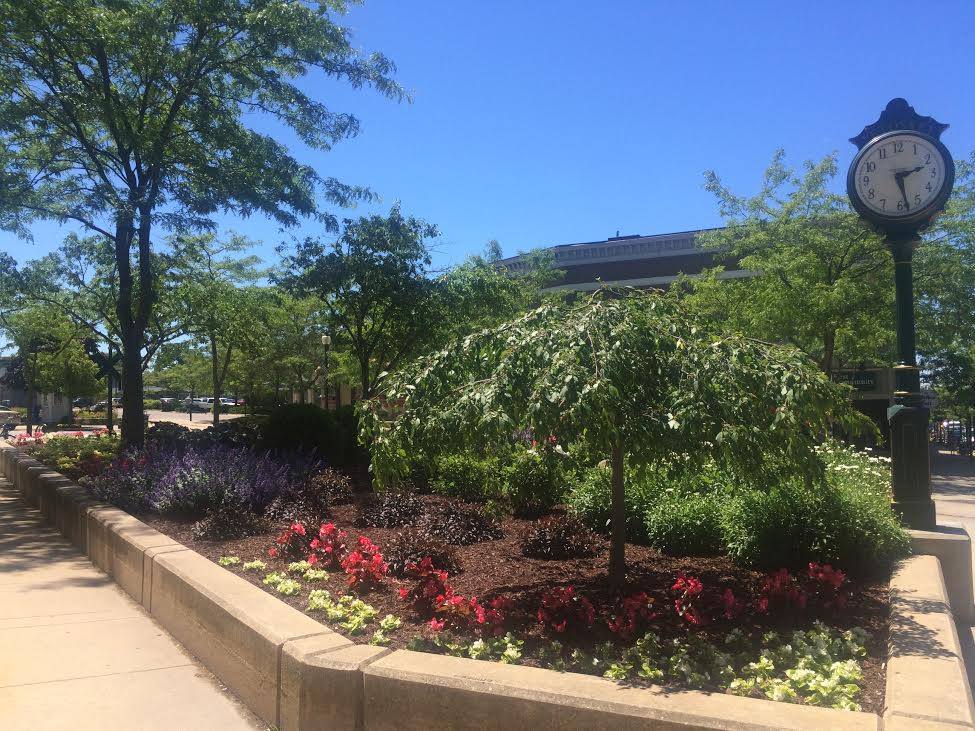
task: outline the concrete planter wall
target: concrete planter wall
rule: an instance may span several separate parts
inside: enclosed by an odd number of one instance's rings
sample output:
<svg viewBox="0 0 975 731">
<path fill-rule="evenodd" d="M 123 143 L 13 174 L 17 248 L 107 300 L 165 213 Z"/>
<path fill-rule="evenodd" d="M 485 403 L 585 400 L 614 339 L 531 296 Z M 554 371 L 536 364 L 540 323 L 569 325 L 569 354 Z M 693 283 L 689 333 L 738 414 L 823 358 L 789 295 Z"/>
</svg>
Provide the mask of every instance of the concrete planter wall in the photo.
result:
<svg viewBox="0 0 975 731">
<path fill-rule="evenodd" d="M 939 561 L 935 556 L 916 556 L 903 563 L 892 580 L 893 618 L 887 685 L 887 708 L 884 715 L 838 711 L 702 692 L 626 687 L 611 680 L 569 673 L 358 645 L 116 508 L 92 500 L 83 489 L 11 447 L 0 448 L 0 470 L 59 531 L 110 576 L 265 721 L 285 731 L 296 729 L 463 729 L 638 729 L 975 729 L 975 714 Z"/>
</svg>

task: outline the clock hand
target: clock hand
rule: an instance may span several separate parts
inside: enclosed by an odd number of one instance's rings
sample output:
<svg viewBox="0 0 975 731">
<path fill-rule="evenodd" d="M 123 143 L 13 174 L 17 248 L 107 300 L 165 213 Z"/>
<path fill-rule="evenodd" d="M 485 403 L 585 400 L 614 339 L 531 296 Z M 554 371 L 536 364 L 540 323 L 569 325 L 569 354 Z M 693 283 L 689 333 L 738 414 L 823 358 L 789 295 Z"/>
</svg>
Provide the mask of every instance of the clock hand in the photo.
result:
<svg viewBox="0 0 975 731">
<path fill-rule="evenodd" d="M 905 188 L 904 178 L 908 173 L 900 172 L 895 174 L 895 180 L 902 195 L 904 202 L 906 211 L 910 209 L 910 206 L 907 199 Z"/>
</svg>

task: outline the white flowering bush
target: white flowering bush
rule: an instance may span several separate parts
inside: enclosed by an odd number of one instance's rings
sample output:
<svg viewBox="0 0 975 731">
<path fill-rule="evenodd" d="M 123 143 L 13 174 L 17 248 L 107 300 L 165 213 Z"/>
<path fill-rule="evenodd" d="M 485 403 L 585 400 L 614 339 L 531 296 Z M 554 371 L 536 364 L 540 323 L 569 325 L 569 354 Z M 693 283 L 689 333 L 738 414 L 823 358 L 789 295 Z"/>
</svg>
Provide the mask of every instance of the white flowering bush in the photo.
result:
<svg viewBox="0 0 975 731">
<path fill-rule="evenodd" d="M 338 627 L 353 635 L 361 632 L 378 614 L 378 610 L 361 600 L 350 595 L 345 595 L 335 601 L 327 590 L 318 589 L 310 592 L 308 600 L 308 610 L 324 612 L 328 620 L 337 623 Z"/>
</svg>

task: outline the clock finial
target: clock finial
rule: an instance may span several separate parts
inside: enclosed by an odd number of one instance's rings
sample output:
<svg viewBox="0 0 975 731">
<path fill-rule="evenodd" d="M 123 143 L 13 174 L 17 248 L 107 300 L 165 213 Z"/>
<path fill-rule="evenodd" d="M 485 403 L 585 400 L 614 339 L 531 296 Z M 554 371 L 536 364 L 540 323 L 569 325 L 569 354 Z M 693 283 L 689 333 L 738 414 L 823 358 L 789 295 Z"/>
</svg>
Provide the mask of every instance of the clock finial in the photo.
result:
<svg viewBox="0 0 975 731">
<path fill-rule="evenodd" d="M 850 138 L 850 142 L 856 145 L 860 150 L 872 139 L 883 133 L 896 130 L 913 130 L 927 134 L 936 139 L 940 139 L 941 134 L 948 128 L 948 124 L 941 123 L 929 116 L 918 115 L 912 106 L 903 98 L 894 98 L 889 102 L 877 121 L 867 126 L 855 137 Z"/>
</svg>

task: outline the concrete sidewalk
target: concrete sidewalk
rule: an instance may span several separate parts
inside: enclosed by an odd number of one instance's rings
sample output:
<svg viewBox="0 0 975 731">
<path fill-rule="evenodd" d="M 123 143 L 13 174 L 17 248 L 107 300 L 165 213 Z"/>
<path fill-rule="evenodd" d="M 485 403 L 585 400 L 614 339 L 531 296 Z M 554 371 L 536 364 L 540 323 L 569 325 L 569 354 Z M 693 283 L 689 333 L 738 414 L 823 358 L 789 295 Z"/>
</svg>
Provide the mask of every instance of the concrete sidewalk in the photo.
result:
<svg viewBox="0 0 975 731">
<path fill-rule="evenodd" d="M 25 507 L 8 481 L 0 478 L 0 729 L 7 731 L 61 729 L 189 730 L 260 729 L 266 728 L 208 672 L 106 576 L 57 533 L 43 523 L 38 511 Z"/>
</svg>

